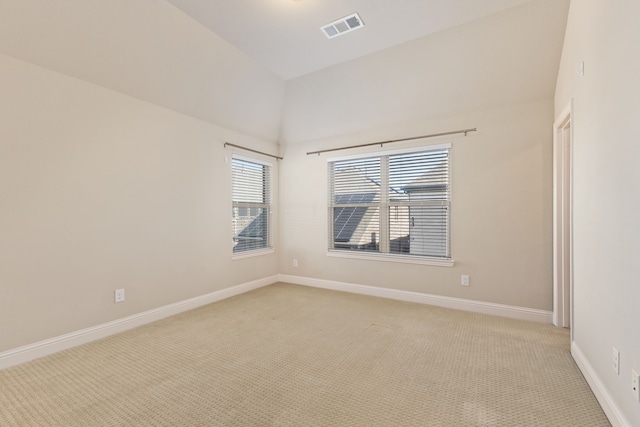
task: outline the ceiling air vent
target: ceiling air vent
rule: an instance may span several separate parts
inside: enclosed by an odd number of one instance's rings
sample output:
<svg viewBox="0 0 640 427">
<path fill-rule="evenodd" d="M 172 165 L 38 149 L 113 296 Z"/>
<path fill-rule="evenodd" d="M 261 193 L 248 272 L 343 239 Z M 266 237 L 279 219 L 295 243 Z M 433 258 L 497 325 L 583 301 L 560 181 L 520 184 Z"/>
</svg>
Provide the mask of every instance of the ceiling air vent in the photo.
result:
<svg viewBox="0 0 640 427">
<path fill-rule="evenodd" d="M 364 25 L 363 21 L 357 13 L 355 13 L 348 16 L 339 19 L 323 26 L 321 28 L 326 37 L 330 39 L 346 33 L 357 29 L 363 27 Z"/>
</svg>

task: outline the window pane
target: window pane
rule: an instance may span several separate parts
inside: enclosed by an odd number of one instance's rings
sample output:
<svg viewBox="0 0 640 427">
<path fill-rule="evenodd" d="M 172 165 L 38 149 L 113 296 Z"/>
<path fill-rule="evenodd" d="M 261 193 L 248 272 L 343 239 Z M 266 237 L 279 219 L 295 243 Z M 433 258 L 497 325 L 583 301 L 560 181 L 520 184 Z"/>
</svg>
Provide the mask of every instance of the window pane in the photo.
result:
<svg viewBox="0 0 640 427">
<path fill-rule="evenodd" d="M 389 247 L 390 253 L 399 254 L 410 254 L 409 239 L 409 207 L 405 206 L 393 206 L 389 208 L 389 223 L 390 243 Z"/>
<path fill-rule="evenodd" d="M 447 200 L 449 192 L 448 183 L 448 150 L 443 150 L 397 155 L 389 157 L 389 175 L 390 197 L 415 201 L 420 200 Z"/>
<path fill-rule="evenodd" d="M 233 253 L 245 251 L 268 248 L 268 208 L 251 208 L 235 207 L 233 210 L 233 222 L 234 242 Z"/>
<path fill-rule="evenodd" d="M 266 175 L 269 167 L 265 165 L 250 162 L 234 158 L 232 161 L 232 180 L 233 184 L 232 195 L 232 200 L 235 202 L 267 203 L 267 182 Z"/>
<path fill-rule="evenodd" d="M 338 204 L 371 203 L 380 201 L 380 158 L 370 158 L 368 159 L 359 159 L 335 162 L 333 163 L 332 178 L 332 185 L 333 203 Z"/>
<path fill-rule="evenodd" d="M 448 223 L 448 208 L 445 206 L 411 206 L 409 209 L 409 254 L 416 255 L 422 255 L 436 257 L 448 257 L 448 239 L 447 235 Z"/>
<path fill-rule="evenodd" d="M 435 257 L 448 257 L 448 239 L 447 234 L 449 209 L 445 206 L 391 206 L 389 212 L 390 253 L 428 256 Z"/>
<path fill-rule="evenodd" d="M 379 251 L 379 208 L 369 207 L 355 207 L 333 207 L 333 216 L 334 220 L 333 225 L 334 249 L 345 249 L 361 251 Z"/>
</svg>

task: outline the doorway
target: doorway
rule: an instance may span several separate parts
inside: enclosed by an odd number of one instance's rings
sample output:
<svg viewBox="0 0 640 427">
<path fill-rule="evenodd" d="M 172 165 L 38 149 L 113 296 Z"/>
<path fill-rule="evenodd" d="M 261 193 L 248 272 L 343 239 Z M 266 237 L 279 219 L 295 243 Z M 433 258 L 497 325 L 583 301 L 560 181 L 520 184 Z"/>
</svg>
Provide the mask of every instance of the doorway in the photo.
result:
<svg viewBox="0 0 640 427">
<path fill-rule="evenodd" d="M 572 323 L 573 264 L 572 247 L 572 151 L 573 136 L 572 114 L 573 100 L 570 105 L 564 109 L 554 124 L 553 159 L 553 182 L 554 188 L 553 215 L 553 239 L 554 243 L 553 264 L 553 294 L 554 298 L 553 307 L 553 322 L 556 327 L 570 328 Z"/>
</svg>

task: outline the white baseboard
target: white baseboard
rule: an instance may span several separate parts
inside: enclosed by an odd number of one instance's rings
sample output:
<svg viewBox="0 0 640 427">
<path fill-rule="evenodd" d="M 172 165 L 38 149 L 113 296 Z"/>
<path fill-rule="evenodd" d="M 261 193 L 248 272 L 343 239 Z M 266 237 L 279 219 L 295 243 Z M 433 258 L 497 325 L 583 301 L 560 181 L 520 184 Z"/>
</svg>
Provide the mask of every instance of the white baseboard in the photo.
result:
<svg viewBox="0 0 640 427">
<path fill-rule="evenodd" d="M 0 353 L 0 370 L 80 345 L 121 332 L 155 321 L 253 290 L 262 287 L 278 282 L 278 276 L 274 275 L 265 278 L 242 284 L 171 304 L 123 318 L 49 339 L 10 350 Z"/>
<path fill-rule="evenodd" d="M 571 353 L 576 363 L 586 380 L 613 427 L 631 427 L 631 423 L 627 419 L 614 400 L 607 389 L 602 382 L 596 372 L 578 346 L 574 341 L 571 346 Z"/>
<path fill-rule="evenodd" d="M 505 317 L 542 323 L 552 323 L 552 312 L 548 311 L 471 300 L 407 291 L 325 280 L 306 277 L 280 274 L 279 281 L 294 284 L 341 291 L 423 304 L 461 310 Z"/>
</svg>

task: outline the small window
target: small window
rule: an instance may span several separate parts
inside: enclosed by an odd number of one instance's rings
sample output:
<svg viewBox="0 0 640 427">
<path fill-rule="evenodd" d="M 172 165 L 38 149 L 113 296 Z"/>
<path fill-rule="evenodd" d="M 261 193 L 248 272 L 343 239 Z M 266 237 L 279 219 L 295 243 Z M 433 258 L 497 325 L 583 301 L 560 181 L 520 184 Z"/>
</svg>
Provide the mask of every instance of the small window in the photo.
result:
<svg viewBox="0 0 640 427">
<path fill-rule="evenodd" d="M 271 239 L 271 164 L 235 156 L 232 159 L 232 204 L 233 254 L 272 248 Z"/>
<path fill-rule="evenodd" d="M 381 153 L 364 156 L 329 160 L 329 250 L 374 253 L 446 259 L 450 259 L 450 207 L 449 144 L 427 149 Z"/>
</svg>

